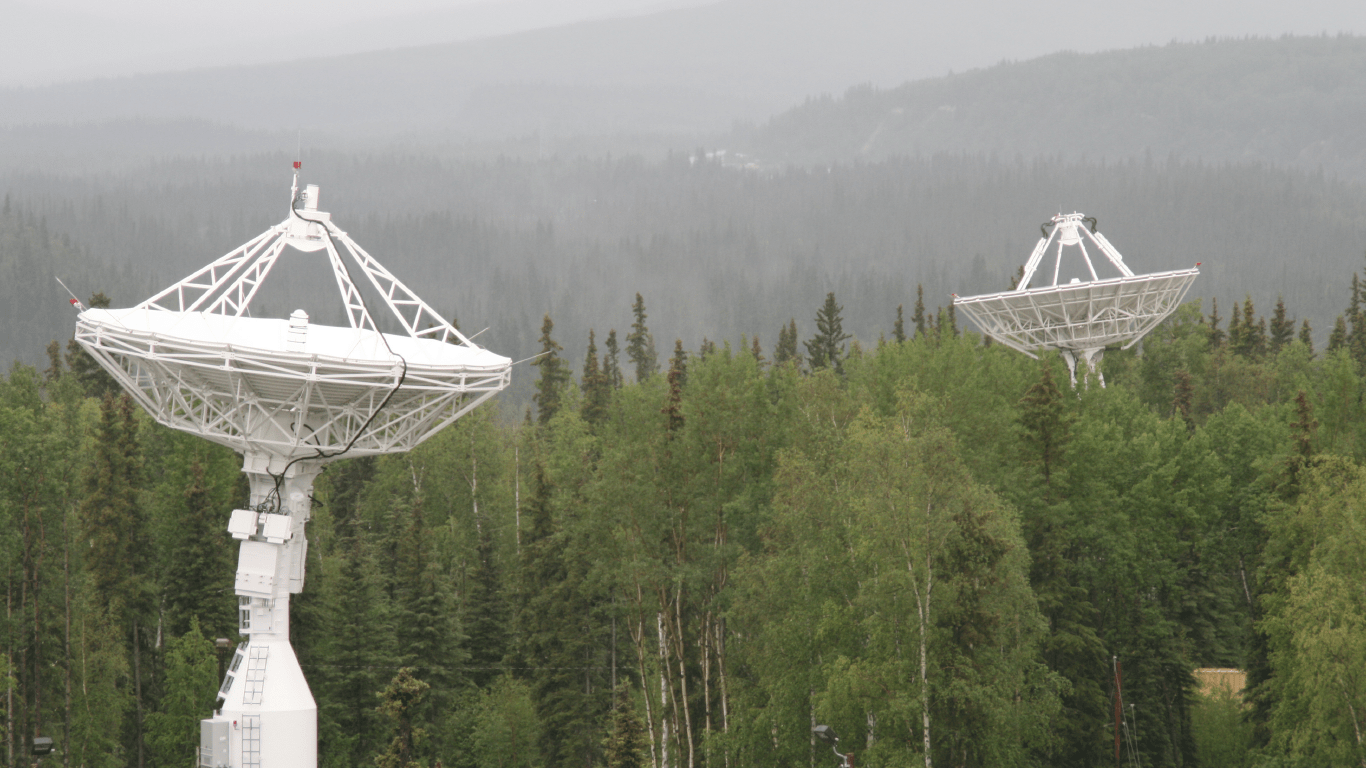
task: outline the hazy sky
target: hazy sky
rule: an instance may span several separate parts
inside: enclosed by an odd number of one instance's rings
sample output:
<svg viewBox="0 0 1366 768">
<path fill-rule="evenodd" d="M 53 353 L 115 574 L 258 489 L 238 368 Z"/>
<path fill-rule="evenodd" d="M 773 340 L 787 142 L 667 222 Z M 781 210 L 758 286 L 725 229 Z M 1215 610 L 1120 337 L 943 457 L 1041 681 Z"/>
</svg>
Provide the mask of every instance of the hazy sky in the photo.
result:
<svg viewBox="0 0 1366 768">
<path fill-rule="evenodd" d="M 0 0 L 0 85 L 34 86 L 57 81 L 231 64 L 246 64 L 470 39 L 597 18 L 632 15 L 671 8 L 703 5 L 716 0 L 384 0 L 233 0 L 226 2 L 171 0 Z"/>
<path fill-rule="evenodd" d="M 768 6 L 781 13 L 786 4 L 772 0 L 385 0 L 234 0 L 227 2 L 187 0 L 0 0 L 0 85 L 34 86 L 58 81 L 219 65 L 246 64 L 454 41 L 599 18 L 720 2 Z M 1084 51 L 1223 36 L 1337 33 L 1366 33 L 1366 2 L 1355 0 L 1118 0 L 1103 3 L 1075 0 L 959 0 L 943 5 L 914 0 L 886 0 L 899 6 L 897 16 L 904 17 L 908 4 L 924 4 L 922 29 L 906 31 L 910 47 L 930 28 L 938 48 L 935 67 L 913 77 L 990 64 L 1005 58 L 1029 58 L 1065 48 Z M 849 7 L 873 7 L 879 0 L 851 0 Z M 847 6 L 837 0 L 830 0 L 832 10 Z"/>
</svg>

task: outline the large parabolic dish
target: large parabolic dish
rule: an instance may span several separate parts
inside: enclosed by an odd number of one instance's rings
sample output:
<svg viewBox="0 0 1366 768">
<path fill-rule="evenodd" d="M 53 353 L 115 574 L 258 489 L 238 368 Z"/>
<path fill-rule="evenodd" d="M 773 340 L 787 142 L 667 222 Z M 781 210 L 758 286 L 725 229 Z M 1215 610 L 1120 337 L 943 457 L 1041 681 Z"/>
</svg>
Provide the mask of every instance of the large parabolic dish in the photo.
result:
<svg viewBox="0 0 1366 768">
<path fill-rule="evenodd" d="M 1079 213 L 1057 215 L 1041 226 L 1042 236 L 1026 264 L 1018 287 L 1012 291 L 967 297 L 954 296 L 954 307 L 967 315 L 989 337 L 1033 357 L 1041 349 L 1060 349 L 1071 370 L 1074 386 L 1076 361 L 1079 356 L 1093 373 L 1106 346 L 1131 347 L 1179 306 L 1199 272 L 1199 265 L 1186 269 L 1135 276 L 1120 254 L 1096 228 L 1096 220 Z M 1035 288 L 1029 286 L 1055 240 L 1051 285 Z M 1102 278 L 1085 246 L 1088 239 L 1120 275 Z M 1067 265 L 1085 265 L 1086 272 L 1060 284 L 1064 272 L 1065 248 L 1076 247 L 1081 259 L 1067 259 Z"/>
<path fill-rule="evenodd" d="M 127 309 L 87 309 L 79 315 L 75 338 L 159 422 L 228 446 L 244 454 L 323 459 L 349 448 L 348 457 L 408 450 L 509 384 L 510 360 L 475 345 L 398 280 L 317 209 L 318 187 L 310 185 L 299 198 L 299 208 L 281 223 L 146 301 Z M 288 248 L 304 251 L 325 250 L 338 288 L 349 327 L 315 326 L 301 309 L 288 319 L 252 318 L 247 309 L 260 286 Z M 381 334 L 352 277 L 352 268 L 367 280 L 403 331 Z"/>
<path fill-rule="evenodd" d="M 291 595 L 303 591 L 313 483 L 325 463 L 339 458 L 407 451 L 508 385 L 511 360 L 478 347 L 363 250 L 318 207 L 318 187 L 310 185 L 299 193 L 296 173 L 289 215 L 283 222 L 133 308 L 117 309 L 80 308 L 75 339 L 159 422 L 241 451 L 251 493 L 245 509 L 232 510 L 226 529 L 240 544 L 234 589 L 238 603 L 239 633 L 244 637 L 225 673 L 213 715 L 201 721 L 199 765 L 205 768 L 315 768 L 317 753 L 317 708 L 289 640 Z M 300 255 L 290 251 L 325 252 L 332 270 L 320 278 L 336 285 L 347 326 L 313 325 L 302 308 L 287 318 L 252 317 L 248 307 L 278 262 Z M 389 311 L 378 324 L 369 307 L 382 305 Z M 363 275 L 365 292 L 352 279 Z"/>
</svg>

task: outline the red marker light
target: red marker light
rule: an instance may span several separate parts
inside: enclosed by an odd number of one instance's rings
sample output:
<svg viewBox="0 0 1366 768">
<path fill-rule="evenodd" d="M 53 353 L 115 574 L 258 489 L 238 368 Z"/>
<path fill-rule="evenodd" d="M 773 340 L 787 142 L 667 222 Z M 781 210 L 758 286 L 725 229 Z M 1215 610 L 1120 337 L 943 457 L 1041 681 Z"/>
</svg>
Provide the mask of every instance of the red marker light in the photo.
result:
<svg viewBox="0 0 1366 768">
<path fill-rule="evenodd" d="M 301 169 L 301 162 L 296 160 L 293 164 L 293 169 L 297 170 Z"/>
<path fill-rule="evenodd" d="M 79 304 L 79 303 L 78 299 L 74 298 L 73 298 L 69 300 L 70 305 L 75 305 Z"/>
<path fill-rule="evenodd" d="M 1202 263 L 1200 262 L 1198 262 L 1194 265 L 1197 267 L 1201 266 Z"/>
</svg>

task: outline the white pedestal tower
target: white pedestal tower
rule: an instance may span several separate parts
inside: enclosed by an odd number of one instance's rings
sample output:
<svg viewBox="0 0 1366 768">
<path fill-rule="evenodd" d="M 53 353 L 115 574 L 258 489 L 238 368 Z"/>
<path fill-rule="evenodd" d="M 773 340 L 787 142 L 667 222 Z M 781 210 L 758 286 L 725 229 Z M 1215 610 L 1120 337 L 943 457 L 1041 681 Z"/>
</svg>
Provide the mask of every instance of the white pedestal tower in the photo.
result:
<svg viewBox="0 0 1366 768">
<path fill-rule="evenodd" d="M 290 596 L 303 590 L 313 481 L 325 463 L 338 458 L 407 451 L 509 385 L 510 360 L 478 347 L 413 293 L 331 222 L 329 213 L 318 211 L 318 187 L 297 188 L 297 165 L 289 216 L 281 223 L 137 306 L 126 309 L 80 309 L 75 339 L 159 422 L 228 446 L 242 454 L 251 489 L 247 508 L 232 511 L 227 530 L 240 542 L 236 583 L 240 633 L 247 638 L 238 646 L 219 691 L 219 709 L 201 723 L 200 766 L 207 768 L 312 768 L 317 763 L 317 708 L 288 637 Z M 288 319 L 253 318 L 246 312 L 257 290 L 286 250 L 326 253 L 350 327 L 311 326 L 307 312 L 295 310 Z M 382 332 L 351 272 L 352 266 L 367 279 L 369 295 L 384 304 L 395 332 Z"/>
</svg>

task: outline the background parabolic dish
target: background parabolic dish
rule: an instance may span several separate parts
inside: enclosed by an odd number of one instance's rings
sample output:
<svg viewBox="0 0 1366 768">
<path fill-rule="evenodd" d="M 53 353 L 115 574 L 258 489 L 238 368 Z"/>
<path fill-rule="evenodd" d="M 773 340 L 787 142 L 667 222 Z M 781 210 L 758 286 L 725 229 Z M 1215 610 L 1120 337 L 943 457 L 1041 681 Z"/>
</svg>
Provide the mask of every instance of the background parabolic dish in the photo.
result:
<svg viewBox="0 0 1366 768">
<path fill-rule="evenodd" d="M 1116 249 L 1096 228 L 1096 219 L 1076 212 L 1057 215 L 1041 226 L 1042 235 L 1023 270 L 1016 290 L 968 297 L 954 296 L 953 306 L 965 312 L 989 337 L 1033 357 L 1038 349 L 1057 349 L 1069 353 L 1081 353 L 1089 363 L 1108 345 L 1132 346 L 1178 307 L 1199 271 L 1198 267 L 1136 276 Z M 1064 248 L 1075 246 L 1087 273 L 1059 285 L 1063 268 Z M 1053 242 L 1057 243 L 1051 285 L 1035 288 L 1029 286 Z M 1085 246 L 1088 239 L 1120 275 L 1102 280 Z"/>
<path fill-rule="evenodd" d="M 1132 346 L 1179 306 L 1194 279 L 1199 275 L 1197 267 L 1181 270 L 968 297 L 954 297 L 954 306 L 965 313 L 991 338 L 1032 356 L 1037 349 L 1056 349 L 1080 352 L 1115 345 Z"/>
</svg>

